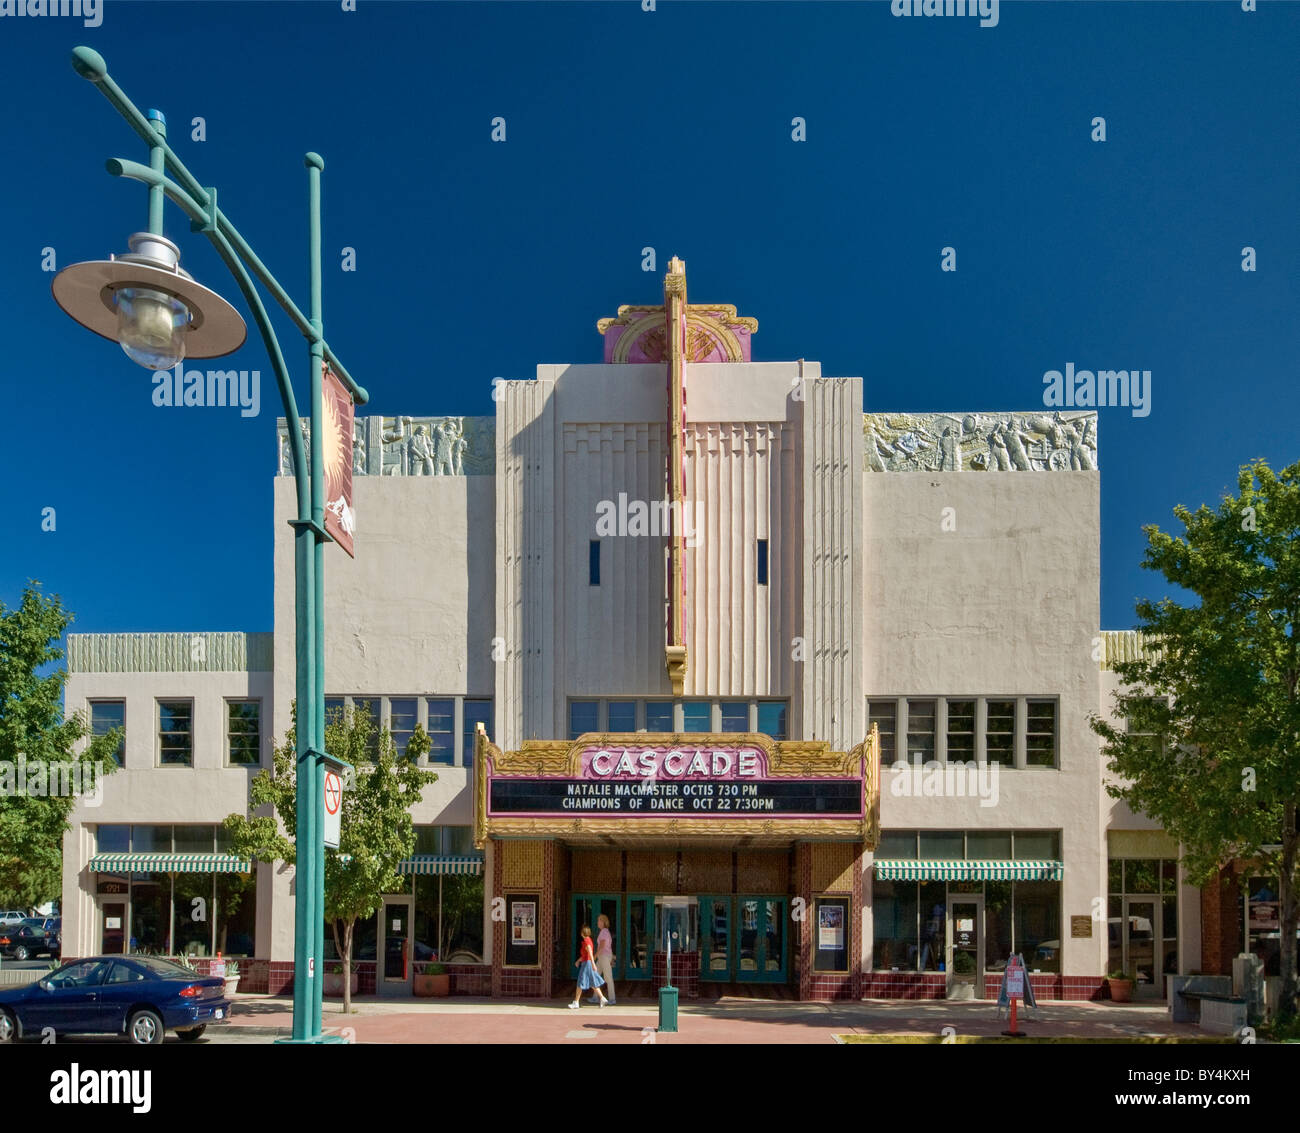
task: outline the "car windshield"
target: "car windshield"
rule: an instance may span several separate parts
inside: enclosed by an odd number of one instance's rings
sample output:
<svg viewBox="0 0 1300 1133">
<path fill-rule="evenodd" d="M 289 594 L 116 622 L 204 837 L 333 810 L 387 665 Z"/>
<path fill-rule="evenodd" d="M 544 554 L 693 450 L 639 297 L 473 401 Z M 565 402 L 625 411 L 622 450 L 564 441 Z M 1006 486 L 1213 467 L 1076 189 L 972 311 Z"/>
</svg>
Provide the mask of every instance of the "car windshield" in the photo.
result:
<svg viewBox="0 0 1300 1133">
<path fill-rule="evenodd" d="M 44 923 L 41 919 L 28 918 L 21 921 L 22 925 L 33 929 L 40 930 L 44 929 Z"/>
<path fill-rule="evenodd" d="M 195 972 L 175 962 L 153 957 L 131 956 L 131 962 L 146 970 L 155 979 L 194 979 L 198 978 Z"/>
</svg>

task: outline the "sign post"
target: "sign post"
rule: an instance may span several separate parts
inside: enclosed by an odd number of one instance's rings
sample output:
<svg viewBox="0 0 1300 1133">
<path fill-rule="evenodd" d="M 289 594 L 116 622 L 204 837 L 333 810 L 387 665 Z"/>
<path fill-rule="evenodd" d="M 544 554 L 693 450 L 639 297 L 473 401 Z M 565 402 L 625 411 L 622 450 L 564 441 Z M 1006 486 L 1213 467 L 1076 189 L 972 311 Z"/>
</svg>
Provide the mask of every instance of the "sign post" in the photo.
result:
<svg viewBox="0 0 1300 1133">
<path fill-rule="evenodd" d="M 1001 1033 L 1010 1037 L 1026 1037 L 1026 1033 L 1017 1029 L 1017 1006 L 1018 1000 L 1027 998 L 1028 1003 L 1033 1003 L 1032 990 L 1027 990 L 1028 986 L 1026 973 L 1022 958 L 1019 954 L 1012 954 L 1008 959 L 1004 972 L 999 998 L 999 1008 L 1004 1004 L 1009 1004 L 1009 1029 Z"/>
</svg>

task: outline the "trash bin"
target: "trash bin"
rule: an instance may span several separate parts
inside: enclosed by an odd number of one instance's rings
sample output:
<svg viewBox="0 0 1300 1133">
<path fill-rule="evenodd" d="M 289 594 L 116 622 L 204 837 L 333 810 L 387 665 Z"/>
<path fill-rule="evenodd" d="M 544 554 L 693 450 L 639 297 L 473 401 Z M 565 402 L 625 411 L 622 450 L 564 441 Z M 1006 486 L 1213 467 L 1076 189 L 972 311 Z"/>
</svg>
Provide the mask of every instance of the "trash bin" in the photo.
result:
<svg viewBox="0 0 1300 1133">
<path fill-rule="evenodd" d="M 678 1003 L 679 989 L 673 986 L 664 986 L 659 991 L 659 1011 L 657 1031 L 662 1032 L 678 1032 Z"/>
</svg>

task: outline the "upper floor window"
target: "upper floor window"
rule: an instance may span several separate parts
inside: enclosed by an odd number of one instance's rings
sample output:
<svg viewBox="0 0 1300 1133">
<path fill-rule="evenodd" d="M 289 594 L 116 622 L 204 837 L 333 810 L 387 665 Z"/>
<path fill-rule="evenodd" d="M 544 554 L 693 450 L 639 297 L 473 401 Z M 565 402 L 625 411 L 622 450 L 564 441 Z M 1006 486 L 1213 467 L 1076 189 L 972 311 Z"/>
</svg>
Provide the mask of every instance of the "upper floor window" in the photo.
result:
<svg viewBox="0 0 1300 1133">
<path fill-rule="evenodd" d="M 570 700 L 568 706 L 568 736 L 571 741 L 588 732 L 628 733 L 640 730 L 650 734 L 714 732 L 714 719 L 719 720 L 719 733 L 742 733 L 754 731 L 777 740 L 788 739 L 788 702 L 784 700 L 691 700 L 676 702 L 666 699 L 629 700 L 623 699 L 578 698 Z M 681 727 L 674 723 L 675 711 L 680 709 Z M 644 722 L 637 728 L 638 715 Z"/>
<path fill-rule="evenodd" d="M 227 700 L 227 739 L 229 764 L 242 766 L 257 765 L 261 763 L 260 702 L 255 700 Z"/>
<path fill-rule="evenodd" d="M 923 764 L 935 759 L 935 700 L 907 700 L 907 750 L 910 763 Z"/>
<path fill-rule="evenodd" d="M 599 731 L 598 717 L 599 709 L 599 700 L 576 700 L 569 703 L 569 740 L 576 740 L 581 734 Z"/>
<path fill-rule="evenodd" d="M 750 731 L 749 720 L 749 704 L 745 701 L 722 701 L 721 706 L 721 731 L 725 733 L 732 732 L 746 732 Z"/>
<path fill-rule="evenodd" d="M 768 539 L 759 539 L 757 551 L 757 584 L 762 585 L 768 585 Z"/>
<path fill-rule="evenodd" d="M 95 701 L 90 703 L 91 726 L 91 736 L 105 735 L 116 729 L 123 732 L 112 757 L 119 766 L 124 762 L 125 744 L 125 700 Z"/>
<path fill-rule="evenodd" d="M 645 711 L 646 731 L 652 733 L 669 733 L 674 731 L 673 722 L 673 706 L 671 701 L 647 701 L 645 705 Z"/>
<path fill-rule="evenodd" d="M 968 763 L 985 760 L 1008 769 L 1033 767 L 1056 768 L 1060 766 L 1059 701 L 1052 697 L 964 697 L 870 698 L 867 702 L 869 725 L 875 724 L 880 737 L 882 763 L 890 766 L 898 761 L 896 742 L 903 739 L 904 759 L 914 764 L 935 762 Z"/>
<path fill-rule="evenodd" d="M 608 722 L 607 730 L 611 732 L 622 733 L 636 732 L 636 718 L 637 702 L 633 700 L 612 700 L 607 703 Z"/>
<path fill-rule="evenodd" d="M 976 702 L 972 700 L 947 700 L 947 756 L 950 761 L 970 762 L 976 759 L 975 742 L 975 732 Z"/>
<path fill-rule="evenodd" d="M 711 732 L 711 705 L 709 701 L 688 701 L 683 703 L 683 731 L 687 733 L 698 732 Z"/>
<path fill-rule="evenodd" d="M 757 732 L 777 741 L 785 741 L 788 737 L 788 705 L 786 701 L 770 700 L 760 700 L 757 704 Z"/>
<path fill-rule="evenodd" d="M 600 586 L 600 540 L 591 540 L 589 544 L 589 584 L 593 586 Z"/>
<path fill-rule="evenodd" d="M 1057 763 L 1056 718 L 1056 702 L 1052 700 L 1028 700 L 1026 739 L 1026 765 L 1054 767 Z"/>
<path fill-rule="evenodd" d="M 477 724 L 481 722 L 490 736 L 493 729 L 493 702 L 491 698 L 466 698 L 463 702 L 463 719 L 462 736 L 463 766 L 472 767 L 475 751 Z"/>
<path fill-rule="evenodd" d="M 405 757 L 407 745 L 415 729 L 418 718 L 416 698 L 394 698 L 389 700 L 389 727 L 398 757 Z"/>
<path fill-rule="evenodd" d="M 427 702 L 427 730 L 431 743 L 428 759 L 429 763 L 445 764 L 450 765 L 454 763 L 455 732 L 454 727 L 454 700 L 450 698 L 429 698 Z"/>
<path fill-rule="evenodd" d="M 988 762 L 997 762 L 1006 767 L 1014 766 L 1015 757 L 1016 702 L 1012 700 L 989 700 L 987 706 L 986 755 Z"/>
<path fill-rule="evenodd" d="M 193 766 L 192 701 L 158 700 L 159 733 L 159 761 L 161 765 Z"/>
<path fill-rule="evenodd" d="M 873 699 L 868 701 L 868 729 L 872 724 L 876 725 L 880 744 L 880 758 L 883 765 L 893 765 L 896 761 L 896 737 L 897 703 L 892 699 Z"/>
</svg>

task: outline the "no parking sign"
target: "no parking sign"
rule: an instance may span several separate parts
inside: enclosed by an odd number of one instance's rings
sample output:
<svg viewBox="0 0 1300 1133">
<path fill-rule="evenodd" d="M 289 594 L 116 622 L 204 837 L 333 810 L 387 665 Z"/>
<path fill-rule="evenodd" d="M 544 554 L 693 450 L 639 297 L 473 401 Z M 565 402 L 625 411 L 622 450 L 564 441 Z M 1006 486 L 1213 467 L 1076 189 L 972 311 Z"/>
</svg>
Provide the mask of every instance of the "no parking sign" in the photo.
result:
<svg viewBox="0 0 1300 1133">
<path fill-rule="evenodd" d="M 324 769 L 323 782 L 324 806 L 323 840 L 325 847 L 338 849 L 341 831 L 341 813 L 343 793 L 343 786 L 340 774 L 335 768 L 328 766 Z"/>
</svg>

